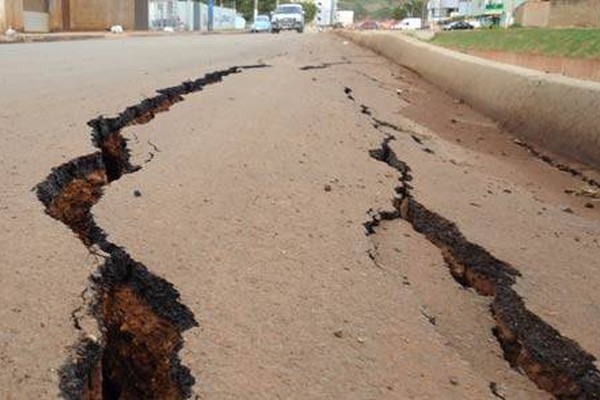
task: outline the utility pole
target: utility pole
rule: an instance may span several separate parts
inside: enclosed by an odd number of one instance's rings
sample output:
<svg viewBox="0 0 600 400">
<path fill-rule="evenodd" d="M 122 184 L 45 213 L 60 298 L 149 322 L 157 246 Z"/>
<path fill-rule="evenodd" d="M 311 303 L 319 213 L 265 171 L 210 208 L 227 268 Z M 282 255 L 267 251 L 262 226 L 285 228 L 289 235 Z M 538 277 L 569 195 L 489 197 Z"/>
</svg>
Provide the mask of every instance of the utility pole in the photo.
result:
<svg viewBox="0 0 600 400">
<path fill-rule="evenodd" d="M 258 13 L 258 0 L 254 0 L 254 5 L 253 20 L 255 23 Z"/>
<path fill-rule="evenodd" d="M 208 32 L 212 32 L 214 28 L 214 0 L 209 0 L 208 3 Z"/>
<path fill-rule="evenodd" d="M 505 11 L 504 9 L 505 15 L 505 27 L 507 28 L 511 26 L 513 22 L 513 15 L 514 7 L 513 0 L 507 0 L 505 3 Z"/>
</svg>

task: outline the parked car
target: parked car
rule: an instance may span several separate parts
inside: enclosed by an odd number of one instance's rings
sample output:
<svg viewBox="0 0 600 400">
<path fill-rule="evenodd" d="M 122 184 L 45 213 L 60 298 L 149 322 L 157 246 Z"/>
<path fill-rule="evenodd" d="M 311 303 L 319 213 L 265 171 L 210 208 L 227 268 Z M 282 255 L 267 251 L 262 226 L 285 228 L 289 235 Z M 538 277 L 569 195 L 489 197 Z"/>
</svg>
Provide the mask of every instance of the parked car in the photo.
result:
<svg viewBox="0 0 600 400">
<path fill-rule="evenodd" d="M 250 28 L 251 33 L 267 32 L 271 32 L 272 28 L 272 24 L 270 19 L 268 15 L 258 15 L 255 20 L 252 24 Z"/>
<path fill-rule="evenodd" d="M 422 29 L 422 22 L 421 18 L 405 18 L 400 21 L 392 26 L 392 29 L 399 30 L 415 30 Z"/>
<path fill-rule="evenodd" d="M 359 25 L 359 29 L 364 30 L 375 30 L 379 29 L 379 24 L 375 21 L 364 21 Z"/>
<path fill-rule="evenodd" d="M 443 26 L 443 30 L 470 30 L 474 29 L 473 25 L 472 25 L 465 21 L 456 21 L 447 24 Z"/>
<path fill-rule="evenodd" d="M 465 21 L 468 23 L 473 26 L 474 29 L 477 29 L 482 28 L 482 24 L 480 20 L 476 18 L 475 18 Z"/>
<path fill-rule="evenodd" d="M 282 30 L 295 30 L 301 34 L 304 30 L 304 11 L 302 5 L 298 4 L 280 4 L 275 10 L 272 15 L 271 21 L 272 25 L 272 32 L 278 33 Z"/>
</svg>

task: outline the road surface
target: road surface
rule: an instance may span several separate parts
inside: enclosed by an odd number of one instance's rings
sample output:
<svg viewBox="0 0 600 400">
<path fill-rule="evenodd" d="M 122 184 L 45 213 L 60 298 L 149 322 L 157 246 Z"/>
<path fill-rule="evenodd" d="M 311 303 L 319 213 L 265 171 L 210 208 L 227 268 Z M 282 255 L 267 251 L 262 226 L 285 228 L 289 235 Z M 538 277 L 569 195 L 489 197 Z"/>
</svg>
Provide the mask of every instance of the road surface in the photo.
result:
<svg viewBox="0 0 600 400">
<path fill-rule="evenodd" d="M 0 306 L 0 398 L 54 398 L 60 394 L 91 398 L 178 398 L 188 395 L 203 399 L 484 399 L 546 399 L 557 393 L 556 376 L 550 374 L 546 382 L 518 361 L 512 369 L 498 340 L 498 317 L 489 313 L 498 285 L 483 297 L 475 279 L 449 274 L 458 251 L 425 233 L 402 207 L 393 208 L 394 188 L 402 185 L 419 206 L 455 224 L 463 239 L 521 272 L 506 288 L 522 297 L 526 308 L 575 343 L 581 354 L 600 356 L 600 275 L 600 203 L 564 192 L 584 187 L 584 181 L 549 165 L 484 116 L 408 71 L 331 34 L 182 36 L 0 46 L 0 164 L 3 188 L 0 198 L 0 244 L 2 251 Z M 162 89 L 236 66 L 264 64 L 268 67 L 235 70 L 220 81 L 187 92 L 152 117 L 124 125 L 117 134 L 127 139 L 131 168 L 111 174 L 105 152 L 99 167 L 81 178 L 85 187 L 69 197 L 63 181 L 46 206 L 39 198 L 40 185 L 54 168 L 95 151 L 87 122 L 101 115 L 112 117 Z M 78 201 L 86 192 L 94 205 L 84 221 L 93 221 L 107 236 L 104 241 L 84 230 L 72 232 L 57 202 Z M 109 269 L 117 250 L 137 261 L 124 279 Z M 161 374 L 163 393 L 149 391 L 154 374 Z M 586 358 L 584 367 L 594 376 L 594 363 Z M 399 164 L 381 154 L 397 156 Z M 102 198 L 88 191 L 103 190 Z"/>
</svg>

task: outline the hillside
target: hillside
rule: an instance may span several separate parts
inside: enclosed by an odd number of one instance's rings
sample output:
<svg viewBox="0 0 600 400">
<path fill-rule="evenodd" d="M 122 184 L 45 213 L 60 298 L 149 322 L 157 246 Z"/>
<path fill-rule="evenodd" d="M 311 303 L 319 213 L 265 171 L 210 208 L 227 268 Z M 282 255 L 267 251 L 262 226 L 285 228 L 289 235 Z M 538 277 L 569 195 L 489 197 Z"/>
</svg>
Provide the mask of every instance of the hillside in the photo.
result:
<svg viewBox="0 0 600 400">
<path fill-rule="evenodd" d="M 355 13 L 355 19 L 358 20 L 362 19 L 368 16 L 375 19 L 389 18 L 391 15 L 393 7 L 400 2 L 397 0 L 338 0 L 338 10 L 353 10 Z"/>
</svg>

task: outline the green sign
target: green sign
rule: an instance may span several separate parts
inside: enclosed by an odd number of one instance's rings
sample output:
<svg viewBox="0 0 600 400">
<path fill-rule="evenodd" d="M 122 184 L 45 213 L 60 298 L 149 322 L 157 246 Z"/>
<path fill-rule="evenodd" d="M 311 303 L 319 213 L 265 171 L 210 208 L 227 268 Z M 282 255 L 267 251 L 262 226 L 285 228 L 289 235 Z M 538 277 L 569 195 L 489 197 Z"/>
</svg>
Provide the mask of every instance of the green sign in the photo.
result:
<svg viewBox="0 0 600 400">
<path fill-rule="evenodd" d="M 488 11 L 503 11 L 504 9 L 504 4 L 502 3 L 497 3 L 495 4 L 488 4 L 485 6 L 485 10 Z"/>
</svg>

